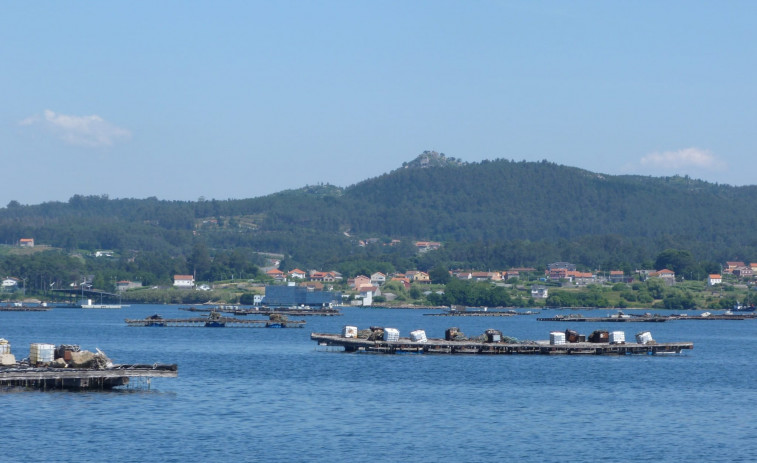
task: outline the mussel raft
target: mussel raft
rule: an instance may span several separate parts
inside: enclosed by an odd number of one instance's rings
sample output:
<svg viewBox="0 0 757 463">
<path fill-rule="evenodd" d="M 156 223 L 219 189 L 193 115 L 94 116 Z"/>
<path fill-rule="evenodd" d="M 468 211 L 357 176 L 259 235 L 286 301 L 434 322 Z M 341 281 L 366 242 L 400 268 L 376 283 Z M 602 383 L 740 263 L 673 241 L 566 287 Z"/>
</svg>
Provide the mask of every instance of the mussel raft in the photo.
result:
<svg viewBox="0 0 757 463">
<path fill-rule="evenodd" d="M 176 319 L 167 319 L 158 314 L 153 315 L 142 319 L 125 319 L 125 323 L 129 326 L 138 327 L 211 327 L 215 328 L 224 327 L 244 327 L 251 328 L 255 327 L 276 328 L 302 328 L 306 322 L 303 320 L 289 320 L 287 316 L 279 314 L 271 314 L 268 319 L 260 319 L 254 320 L 223 316 L 218 312 L 211 312 L 208 316 L 203 317 Z"/>
<path fill-rule="evenodd" d="M 81 350 L 75 345 L 58 345 L 35 343 L 31 344 L 29 357 L 16 362 L 14 355 L 10 352 L 10 343 L 0 338 L 0 387 L 16 387 L 46 390 L 107 390 L 122 386 L 128 385 L 133 378 L 145 378 L 149 387 L 149 380 L 154 377 L 177 377 L 178 369 L 176 364 L 114 364 L 104 353 L 97 349 L 96 353 Z"/>
<path fill-rule="evenodd" d="M 679 354 L 684 350 L 693 349 L 693 342 L 661 343 L 653 340 L 649 331 L 637 333 L 636 342 L 626 343 L 624 333 L 620 331 L 608 332 L 599 329 L 587 337 L 570 330 L 563 332 L 550 332 L 550 340 L 530 341 L 522 341 L 504 336 L 497 330 L 489 329 L 481 336 L 471 339 L 466 337 L 456 328 L 447 329 L 444 339 L 426 338 L 424 330 L 412 331 L 410 337 L 400 337 L 397 329 L 373 327 L 369 330 L 359 330 L 352 326 L 345 326 L 341 334 L 311 333 L 311 339 L 322 346 L 343 348 L 344 352 L 360 352 L 394 354 L 452 354 L 511 355 L 520 354 L 543 355 L 643 355 Z"/>
</svg>

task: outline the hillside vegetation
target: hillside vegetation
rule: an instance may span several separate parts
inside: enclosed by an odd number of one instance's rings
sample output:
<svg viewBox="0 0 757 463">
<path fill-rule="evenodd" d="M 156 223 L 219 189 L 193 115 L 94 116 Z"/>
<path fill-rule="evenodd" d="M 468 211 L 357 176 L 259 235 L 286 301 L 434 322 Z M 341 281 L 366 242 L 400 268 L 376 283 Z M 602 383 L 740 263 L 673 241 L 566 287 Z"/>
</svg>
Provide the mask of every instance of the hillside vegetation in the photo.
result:
<svg viewBox="0 0 757 463">
<path fill-rule="evenodd" d="M 209 271 L 219 255 L 225 263 L 219 273 L 246 272 L 265 262 L 258 252 L 283 253 L 282 267 L 359 269 L 374 268 L 380 262 L 401 270 L 408 268 L 428 269 L 437 265 L 482 268 L 507 268 L 513 266 L 541 266 L 551 261 L 563 260 L 594 268 L 651 265 L 663 249 L 687 249 L 696 261 L 757 260 L 757 186 L 733 187 L 679 177 L 610 176 L 550 163 L 501 160 L 468 163 L 428 151 L 393 171 L 345 188 L 328 185 L 309 186 L 257 198 L 232 200 L 166 201 L 156 199 L 110 199 L 106 196 L 74 196 L 68 201 L 25 206 L 13 201 L 0 211 L 0 242 L 11 246 L 24 236 L 67 253 L 111 249 L 121 260 L 120 275 L 138 277 L 142 271 L 148 280 L 163 281 L 173 272 Z M 442 249 L 417 255 L 414 240 L 442 241 Z M 169 261 L 157 269 L 146 269 L 147 261 L 154 267 L 159 260 Z M 0 270 L 12 274 L 19 272 L 6 266 Z"/>
</svg>

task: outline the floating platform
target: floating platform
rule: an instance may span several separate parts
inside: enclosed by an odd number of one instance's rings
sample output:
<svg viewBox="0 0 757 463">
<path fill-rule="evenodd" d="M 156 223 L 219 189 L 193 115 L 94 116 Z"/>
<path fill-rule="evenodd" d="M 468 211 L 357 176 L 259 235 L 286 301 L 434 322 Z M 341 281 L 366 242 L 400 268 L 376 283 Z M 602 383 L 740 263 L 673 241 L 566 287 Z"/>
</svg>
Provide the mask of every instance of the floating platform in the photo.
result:
<svg viewBox="0 0 757 463">
<path fill-rule="evenodd" d="M 253 328 L 257 327 L 266 328 L 301 328 L 307 323 L 303 320 L 289 320 L 284 317 L 278 316 L 272 316 L 268 319 L 262 319 L 254 320 L 220 316 L 217 312 L 212 312 L 211 316 L 181 319 L 166 319 L 158 315 L 154 315 L 143 319 L 126 319 L 125 321 L 128 326 L 141 327 L 212 327 L 216 328 L 225 327 L 239 328 L 240 327 Z"/>
<path fill-rule="evenodd" d="M 6 306 L 0 306 L 0 312 L 34 312 L 47 311 L 51 310 L 51 307 L 39 306 L 18 306 L 8 305 Z"/>
<path fill-rule="evenodd" d="M 474 310 L 472 311 L 447 311 L 439 313 L 427 313 L 422 315 L 429 316 L 445 316 L 478 317 L 507 317 L 521 315 L 535 315 L 540 313 L 528 311 L 527 312 L 509 311 L 490 311 Z"/>
<path fill-rule="evenodd" d="M 522 354 L 541 355 L 648 355 L 679 354 L 684 350 L 693 349 L 693 342 L 661 343 L 599 343 L 585 342 L 558 344 L 552 344 L 548 341 L 522 341 L 514 343 L 470 341 L 452 341 L 441 339 L 429 339 L 424 342 L 413 341 L 409 338 L 400 338 L 396 341 L 372 340 L 361 338 L 348 338 L 338 334 L 311 333 L 311 339 L 322 346 L 341 347 L 347 352 L 359 352 L 393 354 L 453 354 L 486 355 L 518 355 Z"/>
<path fill-rule="evenodd" d="M 721 314 L 699 315 L 692 315 L 682 314 L 680 315 L 672 315 L 669 319 L 676 320 L 737 320 L 756 319 L 755 315 L 751 314 Z"/>
<path fill-rule="evenodd" d="M 73 390 L 106 390 L 129 384 L 131 378 L 145 378 L 149 379 L 155 377 L 177 377 L 178 371 L 176 364 L 158 364 L 148 365 L 132 364 L 130 365 L 116 365 L 103 369 L 38 367 L 26 365 L 4 366 L 0 367 L 0 387 L 23 387 L 46 390 L 64 389 Z"/>
<path fill-rule="evenodd" d="M 615 315 L 604 317 L 586 317 L 575 314 L 569 315 L 558 315 L 554 317 L 549 317 L 537 318 L 537 321 L 566 322 L 667 322 L 665 321 L 676 319 L 670 316 L 650 315 Z"/>
<path fill-rule="evenodd" d="M 227 307 L 213 308 L 179 307 L 179 310 L 193 312 L 199 312 L 203 313 L 215 312 L 226 313 L 240 316 L 251 315 L 260 315 L 267 316 L 279 314 L 281 315 L 302 316 L 340 316 L 343 314 L 337 309 L 332 308 L 320 309 L 307 309 L 293 308 L 289 309 L 285 308 L 279 309 L 262 308 L 258 309 L 254 308 L 247 309 L 241 308 L 231 308 Z"/>
</svg>

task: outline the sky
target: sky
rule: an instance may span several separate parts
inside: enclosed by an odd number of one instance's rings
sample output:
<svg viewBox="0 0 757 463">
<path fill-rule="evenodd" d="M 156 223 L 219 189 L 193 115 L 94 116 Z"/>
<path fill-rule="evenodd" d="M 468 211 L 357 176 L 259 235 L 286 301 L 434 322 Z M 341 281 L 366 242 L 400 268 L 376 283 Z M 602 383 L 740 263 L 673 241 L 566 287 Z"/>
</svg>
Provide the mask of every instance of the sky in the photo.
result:
<svg viewBox="0 0 757 463">
<path fill-rule="evenodd" d="M 635 174 L 655 176 L 682 175 L 730 185 L 755 185 L 757 120 L 757 2 L 641 1 L 346 1 L 113 1 L 103 2 L 0 2 L 0 157 L 3 171 L 0 208 L 13 200 L 25 205 L 68 200 L 73 194 L 178 200 L 249 198 L 320 183 L 347 186 L 392 171 L 427 149 L 473 163 L 486 159 L 543 160 L 612 175 Z"/>
</svg>

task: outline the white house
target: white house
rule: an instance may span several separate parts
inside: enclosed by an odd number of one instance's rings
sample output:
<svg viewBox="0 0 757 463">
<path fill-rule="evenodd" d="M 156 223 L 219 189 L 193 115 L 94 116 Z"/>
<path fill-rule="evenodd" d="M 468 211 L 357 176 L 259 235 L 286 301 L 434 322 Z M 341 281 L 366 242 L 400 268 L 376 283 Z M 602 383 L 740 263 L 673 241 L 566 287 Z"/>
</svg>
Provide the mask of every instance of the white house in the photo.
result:
<svg viewBox="0 0 757 463">
<path fill-rule="evenodd" d="M 717 284 L 721 284 L 722 282 L 722 276 L 719 274 L 710 274 L 708 277 L 708 285 L 712 286 Z"/>
<path fill-rule="evenodd" d="M 547 299 L 548 297 L 548 288 L 544 286 L 540 285 L 534 285 L 531 289 L 531 296 L 535 299 Z"/>
<path fill-rule="evenodd" d="M 7 277 L 2 280 L 2 288 L 6 290 L 14 289 L 18 287 L 19 279 L 12 277 Z"/>
<path fill-rule="evenodd" d="M 371 284 L 375 286 L 383 285 L 386 281 L 386 275 L 380 272 L 376 272 L 372 274 L 371 273 L 370 280 Z"/>
<path fill-rule="evenodd" d="M 288 275 L 289 278 L 294 279 L 294 278 L 303 280 L 305 279 L 307 275 L 304 271 L 298 269 L 294 269 L 289 271 L 287 275 Z"/>
<path fill-rule="evenodd" d="M 373 297 L 377 289 L 378 288 L 372 287 L 365 287 L 360 290 L 359 298 L 361 301 L 361 305 L 365 307 L 371 306 L 373 302 Z"/>
<path fill-rule="evenodd" d="M 174 275 L 174 282 L 173 286 L 179 288 L 193 288 L 195 284 L 194 276 L 190 275 Z"/>
</svg>

